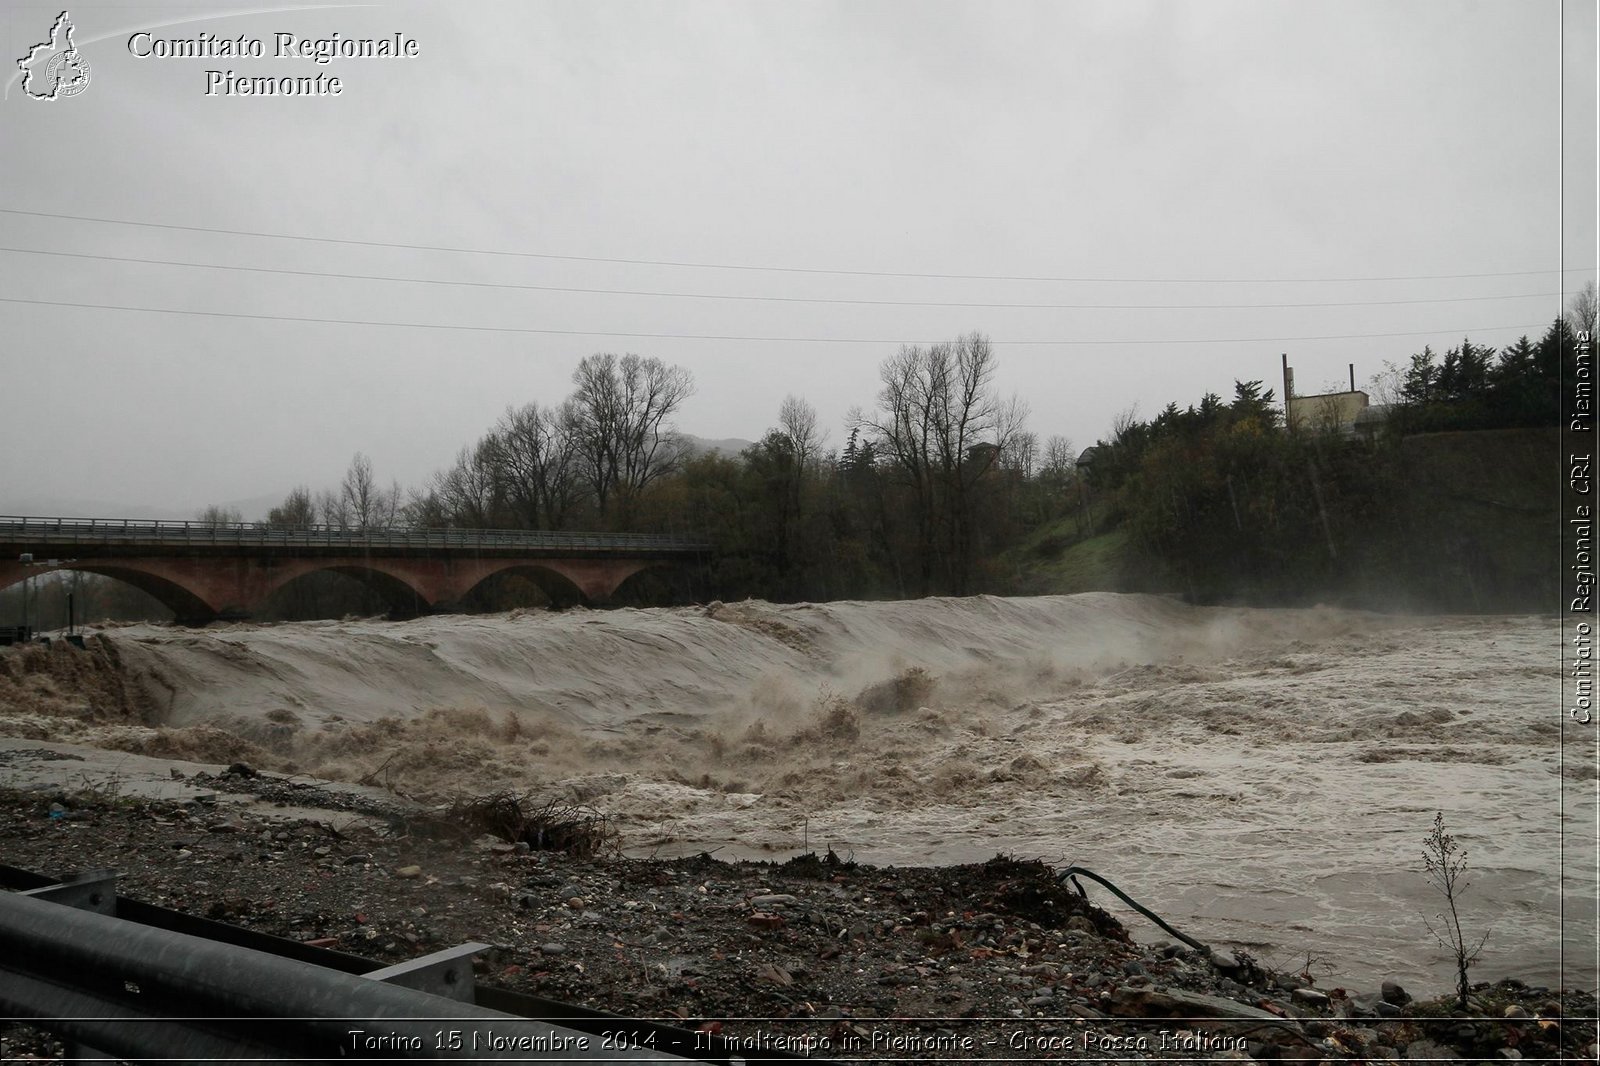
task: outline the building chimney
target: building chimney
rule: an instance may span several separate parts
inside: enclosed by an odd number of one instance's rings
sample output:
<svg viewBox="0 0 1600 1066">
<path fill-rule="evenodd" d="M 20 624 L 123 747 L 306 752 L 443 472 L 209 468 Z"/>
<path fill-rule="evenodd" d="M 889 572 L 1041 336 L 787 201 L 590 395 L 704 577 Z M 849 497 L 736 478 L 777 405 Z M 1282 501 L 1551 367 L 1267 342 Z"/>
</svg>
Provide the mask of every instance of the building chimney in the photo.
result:
<svg viewBox="0 0 1600 1066">
<path fill-rule="evenodd" d="M 1293 373 L 1287 361 L 1287 354 L 1283 352 L 1282 359 L 1283 389 L 1285 416 L 1285 429 L 1293 429 L 1290 410 L 1293 393 Z"/>
</svg>

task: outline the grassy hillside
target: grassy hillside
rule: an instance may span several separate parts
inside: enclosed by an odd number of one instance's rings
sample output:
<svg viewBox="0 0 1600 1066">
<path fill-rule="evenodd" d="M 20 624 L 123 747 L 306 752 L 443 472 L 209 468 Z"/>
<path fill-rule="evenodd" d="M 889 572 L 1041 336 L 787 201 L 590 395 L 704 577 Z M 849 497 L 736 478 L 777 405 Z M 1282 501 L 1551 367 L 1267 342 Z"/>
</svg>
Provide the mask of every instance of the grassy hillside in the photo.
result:
<svg viewBox="0 0 1600 1066">
<path fill-rule="evenodd" d="M 1159 591 L 1152 582 L 1138 578 L 1125 530 L 1117 529 L 1084 538 L 1078 536 L 1075 520 L 1068 518 L 1042 527 L 1008 555 L 1004 561 L 1019 593 L 1032 595 L 1067 594 L 1094 591 Z"/>
<path fill-rule="evenodd" d="M 1343 497 L 1344 512 L 1330 515 L 1337 564 L 1315 574 L 1290 568 L 1277 578 L 1283 587 L 1274 591 L 1248 574 L 1224 579 L 1226 584 L 1197 590 L 1202 599 L 1285 602 L 1338 602 L 1381 609 L 1476 612 L 1543 610 L 1558 601 L 1560 480 L 1559 441 L 1556 431 L 1522 429 L 1420 434 L 1369 452 L 1345 453 L 1363 487 Z M 1141 559 L 1125 527 L 1081 537 L 1074 517 L 1041 527 L 1000 560 L 1008 588 L 1025 595 L 1090 591 L 1183 591 L 1183 582 L 1162 577 L 1168 570 L 1159 559 Z M 1310 543 L 1314 556 L 1325 541 L 1320 532 Z"/>
</svg>

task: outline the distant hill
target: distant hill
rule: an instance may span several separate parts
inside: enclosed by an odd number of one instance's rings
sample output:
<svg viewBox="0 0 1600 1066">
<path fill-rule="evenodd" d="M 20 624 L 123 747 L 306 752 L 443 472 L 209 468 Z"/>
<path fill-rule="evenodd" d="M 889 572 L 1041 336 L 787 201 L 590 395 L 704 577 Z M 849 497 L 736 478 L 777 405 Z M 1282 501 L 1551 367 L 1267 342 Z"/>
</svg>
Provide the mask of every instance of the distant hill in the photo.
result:
<svg viewBox="0 0 1600 1066">
<path fill-rule="evenodd" d="M 0 514 L 60 518 L 109 518 L 146 520 L 157 519 L 176 520 L 193 519 L 206 505 L 200 502 L 190 506 L 170 505 L 144 505 L 106 499 L 68 498 L 45 496 L 0 496 Z M 269 509 L 283 502 L 284 492 L 219 502 L 218 506 L 238 511 L 244 521 L 263 520 Z"/>
<path fill-rule="evenodd" d="M 36 517 L 69 518 L 118 518 L 151 519 L 185 517 L 173 513 L 171 508 L 132 505 L 100 499 L 63 498 L 43 496 L 0 496 L 0 514 Z"/>
<path fill-rule="evenodd" d="M 680 434 L 689 446 L 694 455 L 713 453 L 730 458 L 736 457 L 743 450 L 752 446 L 754 442 L 738 438 L 710 439 L 698 437 L 691 434 Z"/>
</svg>

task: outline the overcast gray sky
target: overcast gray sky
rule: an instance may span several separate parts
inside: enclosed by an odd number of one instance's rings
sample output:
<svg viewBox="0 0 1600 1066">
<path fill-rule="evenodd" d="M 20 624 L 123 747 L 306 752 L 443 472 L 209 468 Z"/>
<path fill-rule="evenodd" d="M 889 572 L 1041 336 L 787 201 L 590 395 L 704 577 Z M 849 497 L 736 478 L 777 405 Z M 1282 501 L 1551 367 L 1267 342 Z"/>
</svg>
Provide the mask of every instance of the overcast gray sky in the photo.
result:
<svg viewBox="0 0 1600 1066">
<path fill-rule="evenodd" d="M 1090 445 L 1130 406 L 1144 414 L 1258 377 L 1279 390 L 1279 353 L 1288 351 L 1303 393 L 1369 376 L 1421 348 L 1537 336 L 1595 266 L 1595 4 L 1559 0 L 1156 2 L 536 0 L 532 2 L 302 7 L 74 3 L 69 13 L 90 83 L 73 97 L 39 101 L 22 91 L 14 62 L 48 35 L 61 6 L 9 3 L 3 17 L 8 83 L 0 126 L 0 511 L 73 500 L 186 514 L 201 505 L 333 485 L 358 449 L 387 477 L 418 485 L 513 404 L 561 399 L 577 360 L 595 351 L 636 352 L 690 368 L 698 386 L 678 425 L 699 436 L 758 438 L 788 392 L 811 399 L 839 446 L 847 409 L 874 402 L 877 365 L 900 346 L 980 330 L 995 342 L 1001 388 L 1027 400 L 1032 430 Z M 273 57 L 276 35 L 414 38 L 417 57 L 311 60 Z M 208 69 L 253 76 L 340 77 L 337 97 L 206 96 Z M 157 38 L 260 37 L 264 58 L 137 58 L 128 39 L 141 30 Z M 171 266 L 41 253 L 207 264 Z M 373 277 L 547 288 L 475 287 Z"/>
</svg>

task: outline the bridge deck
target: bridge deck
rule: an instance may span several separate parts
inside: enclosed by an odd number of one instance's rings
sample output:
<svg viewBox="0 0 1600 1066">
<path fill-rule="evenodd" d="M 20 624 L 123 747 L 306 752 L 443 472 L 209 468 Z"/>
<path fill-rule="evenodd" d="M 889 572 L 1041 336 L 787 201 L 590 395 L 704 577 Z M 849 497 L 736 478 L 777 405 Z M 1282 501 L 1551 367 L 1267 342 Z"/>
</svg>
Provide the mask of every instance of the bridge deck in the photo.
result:
<svg viewBox="0 0 1600 1066">
<path fill-rule="evenodd" d="M 134 553 L 174 549 L 208 554 L 247 553 L 264 550 L 310 554 L 347 554 L 355 552 L 374 554 L 452 553 L 486 555 L 552 554 L 660 556 L 701 554 L 710 550 L 710 544 L 698 539 L 656 534 L 404 528 L 350 529 L 325 524 L 280 529 L 263 523 L 217 523 L 175 520 L 137 520 L 0 516 L 0 554 L 31 552 L 35 554 L 123 551 Z"/>
</svg>

